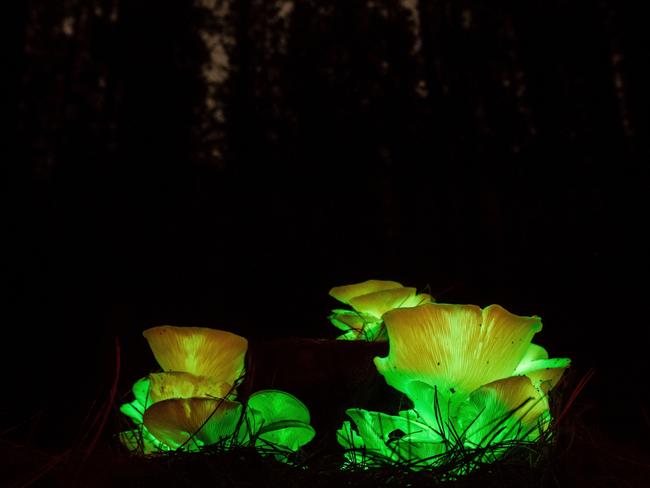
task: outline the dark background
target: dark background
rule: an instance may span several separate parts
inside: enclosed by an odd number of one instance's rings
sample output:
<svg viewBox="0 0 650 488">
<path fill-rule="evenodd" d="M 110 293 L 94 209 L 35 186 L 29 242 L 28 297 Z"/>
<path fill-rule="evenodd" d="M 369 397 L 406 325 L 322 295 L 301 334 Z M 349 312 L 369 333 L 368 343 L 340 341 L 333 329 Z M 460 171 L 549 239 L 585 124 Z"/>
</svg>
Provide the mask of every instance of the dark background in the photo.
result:
<svg viewBox="0 0 650 488">
<path fill-rule="evenodd" d="M 120 400 L 127 397 L 131 382 L 156 367 L 140 332 L 156 324 L 197 325 L 231 330 L 258 342 L 288 337 L 333 338 L 337 332 L 325 318 L 335 303 L 327 294 L 330 287 L 374 278 L 394 280 L 429 291 L 439 302 L 500 304 L 516 314 L 541 316 L 546 327 L 537 340 L 555 356 L 571 356 L 578 379 L 593 367 L 596 373 L 583 395 L 584 416 L 597 428 L 630 442 L 650 434 L 647 288 L 648 94 L 646 27 L 634 4 L 614 1 L 536 1 L 422 0 L 411 10 L 397 0 L 296 0 L 292 10 L 288 1 L 248 0 L 206 2 L 137 0 L 33 1 L 7 3 L 4 81 L 5 142 L 3 146 L 4 228 L 2 267 L 3 374 L 2 426 L 29 442 L 57 448 L 77 439 L 85 417 L 105 401 L 115 370 L 115 337 L 121 344 Z M 224 47 L 220 56 L 207 43 L 211 38 Z"/>
</svg>

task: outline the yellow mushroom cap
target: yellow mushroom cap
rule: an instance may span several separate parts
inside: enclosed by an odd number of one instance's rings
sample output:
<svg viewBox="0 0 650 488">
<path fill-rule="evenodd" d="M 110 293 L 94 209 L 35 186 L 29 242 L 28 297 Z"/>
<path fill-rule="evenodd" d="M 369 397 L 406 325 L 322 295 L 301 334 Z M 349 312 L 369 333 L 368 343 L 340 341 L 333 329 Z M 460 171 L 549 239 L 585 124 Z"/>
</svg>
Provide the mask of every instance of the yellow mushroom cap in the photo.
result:
<svg viewBox="0 0 650 488">
<path fill-rule="evenodd" d="M 463 400 L 478 387 L 499 379 L 511 376 L 528 350 L 532 337 L 542 326 L 539 317 L 525 317 L 514 315 L 498 305 L 492 305 L 482 310 L 475 305 L 456 305 L 433 303 L 411 308 L 400 308 L 387 312 L 384 316 L 389 338 L 390 348 L 388 357 L 375 359 L 376 368 L 385 378 L 388 384 L 409 395 L 410 385 L 422 383 L 436 388 L 443 395 L 457 395 L 458 400 Z"/>
<path fill-rule="evenodd" d="M 349 303 L 354 309 L 360 312 L 369 314 L 379 319 L 387 312 L 394 309 L 399 308 L 413 307 L 427 303 L 431 303 L 433 301 L 431 296 L 427 294 L 416 294 L 416 288 L 410 287 L 403 287 L 392 289 L 379 291 L 351 298 Z"/>
<path fill-rule="evenodd" d="M 360 283 L 335 287 L 330 290 L 329 294 L 338 300 L 351 306 L 355 311 L 372 316 L 376 319 L 380 319 L 384 313 L 395 308 L 412 307 L 433 302 L 433 298 L 427 293 L 418 294 L 415 287 L 404 287 L 400 282 L 377 280 L 368 280 Z"/>
<path fill-rule="evenodd" d="M 519 376 L 524 375 L 531 379 L 532 383 L 541 393 L 546 394 L 554 387 L 558 384 L 564 372 L 570 365 L 570 359 L 566 358 L 549 358 L 546 350 L 542 347 L 531 343 L 527 351 L 513 373 L 513 375 Z"/>
<path fill-rule="evenodd" d="M 209 377 L 233 385 L 243 372 L 245 355 L 249 344 L 245 338 L 227 331 L 198 327 L 186 327 L 161 326 L 148 329 L 143 332 L 157 361 L 164 371 L 186 372 L 198 376 Z"/>
<path fill-rule="evenodd" d="M 372 279 L 359 283 L 334 287 L 330 290 L 329 295 L 338 300 L 349 305 L 352 298 L 380 291 L 404 287 L 401 283 L 393 281 L 377 280 Z"/>
<path fill-rule="evenodd" d="M 149 391 L 150 403 L 155 403 L 173 398 L 226 398 L 234 394 L 233 386 L 228 383 L 220 381 L 210 377 L 198 376 L 183 372 L 163 372 L 149 375 L 150 384 Z"/>
<path fill-rule="evenodd" d="M 164 400 L 154 404 L 145 411 L 143 422 L 148 431 L 161 442 L 175 449 L 195 439 L 199 445 L 209 445 L 231 436 L 236 429 L 241 416 L 242 408 L 241 403 L 219 399 L 190 398 L 186 399 L 172 399 Z"/>
<path fill-rule="evenodd" d="M 487 442 L 493 435 L 495 440 L 516 438 L 524 439 L 530 436 L 534 438 L 547 427 L 549 406 L 546 396 L 537 389 L 529 378 L 525 376 L 514 376 L 498 380 L 482 386 L 470 394 L 469 402 L 463 405 L 458 413 L 463 422 L 460 428 L 468 428 L 467 437 L 475 443 Z"/>
</svg>

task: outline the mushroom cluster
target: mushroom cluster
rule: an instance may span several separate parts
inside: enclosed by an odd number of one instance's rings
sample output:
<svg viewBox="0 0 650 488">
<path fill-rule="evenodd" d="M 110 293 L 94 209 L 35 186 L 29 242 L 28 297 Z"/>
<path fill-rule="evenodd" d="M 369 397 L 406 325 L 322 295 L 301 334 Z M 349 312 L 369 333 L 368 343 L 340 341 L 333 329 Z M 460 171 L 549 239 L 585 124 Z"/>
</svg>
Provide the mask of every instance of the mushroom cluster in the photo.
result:
<svg viewBox="0 0 650 488">
<path fill-rule="evenodd" d="M 259 451 L 273 453 L 279 460 L 287 460 L 289 455 L 314 438 L 314 431 L 310 424 L 309 411 L 301 401 L 288 393 L 277 390 L 265 390 L 252 393 L 245 406 L 237 400 L 237 387 L 243 376 L 244 360 L 249 345 L 245 338 L 226 331 L 199 327 L 160 326 L 145 330 L 143 334 L 163 371 L 151 374 L 137 381 L 132 388 L 134 400 L 121 406 L 120 411 L 134 422 L 135 429 L 120 433 L 120 440 L 129 450 L 144 454 L 174 450 L 196 451 L 204 447 L 218 444 L 228 448 L 237 445 L 255 445 Z"/>
<path fill-rule="evenodd" d="M 403 393 L 411 400 L 413 408 L 394 415 L 351 408 L 346 412 L 352 422 L 346 420 L 338 433 L 338 442 L 347 449 L 346 456 L 349 462 L 368 465 L 373 460 L 403 462 L 415 468 L 436 465 L 452 449 L 476 449 L 483 461 L 497 459 L 513 442 L 534 441 L 547 431 L 550 421 L 548 393 L 558 382 L 571 360 L 564 358 L 550 359 L 544 347 L 531 343 L 533 336 L 543 328 L 540 318 L 514 315 L 497 304 L 482 309 L 474 305 L 428 303 L 413 307 L 392 309 L 383 315 L 389 343 L 388 357 L 375 357 L 374 364 L 389 385 Z"/>
<path fill-rule="evenodd" d="M 433 298 L 428 294 L 424 293 L 418 294 L 416 288 L 403 286 L 400 282 L 379 280 L 369 280 L 359 283 L 335 287 L 330 290 L 329 295 L 353 309 L 334 309 L 328 318 L 334 326 L 344 331 L 337 339 L 346 340 L 384 341 L 386 337 L 382 316 L 387 312 L 394 309 L 405 307 L 411 307 L 434 302 Z"/>
</svg>

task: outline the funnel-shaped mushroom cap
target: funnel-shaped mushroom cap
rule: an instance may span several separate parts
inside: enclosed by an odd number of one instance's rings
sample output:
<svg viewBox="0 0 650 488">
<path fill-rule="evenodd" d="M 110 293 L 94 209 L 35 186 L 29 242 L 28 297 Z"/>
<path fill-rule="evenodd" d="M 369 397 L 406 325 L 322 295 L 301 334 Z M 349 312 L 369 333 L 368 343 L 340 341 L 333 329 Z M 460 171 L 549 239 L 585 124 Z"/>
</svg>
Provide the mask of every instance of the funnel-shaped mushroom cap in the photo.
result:
<svg viewBox="0 0 650 488">
<path fill-rule="evenodd" d="M 246 353 L 248 344 L 245 338 L 226 331 L 199 327 L 185 327 L 161 326 L 148 329 L 142 333 L 148 342 L 157 361 L 164 371 L 186 372 L 198 376 L 204 376 L 233 385 L 242 373 L 244 366 L 244 357 Z"/>
<path fill-rule="evenodd" d="M 452 397 L 458 401 L 465 400 L 474 389 L 493 381 L 511 376 L 529 348 L 532 336 L 542 328 L 539 317 L 521 317 L 508 312 L 498 305 L 492 305 L 482 310 L 475 305 L 426 304 L 418 307 L 394 309 L 384 315 L 390 346 L 389 356 L 385 358 L 374 358 L 377 369 L 385 378 L 388 384 L 410 396 L 412 384 L 425 384 L 436 389 L 443 398 Z"/>
<path fill-rule="evenodd" d="M 311 440 L 315 434 L 314 429 L 309 425 L 310 415 L 306 406 L 299 400 L 291 394 L 278 390 L 261 390 L 250 396 L 248 403 L 248 418 L 249 428 L 252 434 L 257 437 L 257 445 L 262 446 L 266 445 L 291 451 L 295 451 Z"/>
<path fill-rule="evenodd" d="M 173 398 L 209 398 L 218 399 L 230 397 L 234 392 L 232 385 L 228 383 L 217 380 L 211 377 L 196 376 L 189 373 L 179 372 L 165 372 L 149 374 L 150 386 L 149 395 L 150 399 L 150 403 L 154 403 Z"/>
<path fill-rule="evenodd" d="M 191 398 L 187 399 L 171 399 L 158 402 L 147 409 L 144 415 L 144 424 L 148 431 L 160 441 L 175 449 L 185 444 L 208 445 L 214 444 L 223 439 L 232 436 L 236 429 L 241 415 L 241 403 L 218 399 Z"/>
</svg>

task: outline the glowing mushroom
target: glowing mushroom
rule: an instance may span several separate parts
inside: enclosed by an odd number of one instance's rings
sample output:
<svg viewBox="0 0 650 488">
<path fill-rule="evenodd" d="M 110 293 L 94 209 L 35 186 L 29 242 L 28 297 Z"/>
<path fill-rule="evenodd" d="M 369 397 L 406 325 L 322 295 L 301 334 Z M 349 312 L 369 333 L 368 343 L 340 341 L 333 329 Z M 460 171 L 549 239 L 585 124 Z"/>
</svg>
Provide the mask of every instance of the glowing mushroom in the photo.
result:
<svg viewBox="0 0 650 488">
<path fill-rule="evenodd" d="M 154 404 L 145 411 L 143 421 L 146 428 L 155 438 L 173 449 L 183 446 L 190 450 L 194 450 L 203 446 L 215 444 L 222 440 L 232 438 L 240 421 L 242 407 L 240 403 L 219 399 L 194 398 L 186 399 L 172 399 L 164 400 Z"/>
<path fill-rule="evenodd" d="M 164 372 L 160 373 L 154 373 L 149 375 L 150 387 L 149 396 L 152 404 L 160 401 L 172 398 L 202 398 L 225 399 L 234 399 L 233 390 L 233 385 L 210 377 L 200 376 L 196 376 L 192 374 L 183 372 Z"/>
<path fill-rule="evenodd" d="M 121 405 L 120 410 L 122 413 L 128 417 L 137 425 L 142 424 L 142 418 L 147 407 L 151 405 L 151 400 L 149 397 L 150 382 L 148 378 L 142 378 L 135 383 L 132 388 L 132 392 L 134 396 L 134 400 L 132 402 Z"/>
<path fill-rule="evenodd" d="M 548 428 L 550 419 L 548 393 L 559 381 L 570 360 L 565 358 L 549 359 L 546 349 L 531 343 L 532 337 L 543 328 L 539 317 L 517 316 L 494 304 L 484 309 L 471 305 L 453 305 L 432 303 L 410 308 L 399 308 L 384 314 L 390 348 L 388 357 L 375 359 L 376 366 L 389 385 L 406 394 L 413 403 L 414 409 L 406 416 L 409 430 L 419 432 L 417 440 L 403 435 L 415 446 L 425 446 L 425 451 L 410 450 L 417 462 L 418 455 L 424 464 L 435 464 L 436 452 L 444 452 L 447 443 L 479 448 L 478 457 L 488 456 L 485 446 L 496 444 L 498 449 L 491 452 L 492 460 L 499 452 L 498 447 L 514 440 L 533 440 Z M 373 427 L 383 415 L 376 412 L 357 413 L 351 416 L 357 426 L 358 434 L 351 431 L 349 423 L 340 431 L 339 442 L 345 445 L 342 433 L 349 434 L 348 448 L 362 447 L 385 454 L 396 453 L 390 440 L 378 435 Z M 422 458 L 429 453 L 429 459 Z"/>
<path fill-rule="evenodd" d="M 234 385 L 242 374 L 244 367 L 244 359 L 247 349 L 248 343 L 245 338 L 226 331 L 199 327 L 186 327 L 161 326 L 148 329 L 143 332 L 157 361 L 165 372 L 183 372 L 198 376 L 212 378 L 214 381 Z"/>
<path fill-rule="evenodd" d="M 121 432 L 119 436 L 120 441 L 129 451 L 147 454 L 169 450 L 170 448 L 151 435 L 143 424 L 143 418 L 145 410 L 150 406 L 152 402 L 149 396 L 150 384 L 149 378 L 142 378 L 133 385 L 132 390 L 134 397 L 134 401 L 120 405 L 120 411 L 132 420 L 136 427 L 132 430 Z"/>
<path fill-rule="evenodd" d="M 178 438 L 183 438 L 187 432 L 179 431 L 174 435 L 160 426 L 166 423 L 164 416 L 170 416 L 167 420 L 172 425 L 180 419 L 174 405 L 194 406 L 194 413 L 185 420 L 186 424 L 200 416 L 201 410 L 198 406 L 201 399 L 222 405 L 230 405 L 236 394 L 235 387 L 244 370 L 244 358 L 247 348 L 247 339 L 229 332 L 207 328 L 162 326 L 145 330 L 143 334 L 148 341 L 156 359 L 165 371 L 140 379 L 133 387 L 134 400 L 121 406 L 120 410 L 133 421 L 138 429 L 122 433 L 120 438 L 127 449 L 145 453 L 178 448 Z M 206 436 L 214 431 L 214 420 L 210 420 Z M 199 433 L 195 438 L 200 444 L 205 442 L 204 434 Z M 223 418 L 230 418 L 234 414 L 230 413 Z M 156 428 L 155 432 L 150 432 L 149 427 Z M 216 418 L 222 417 L 220 409 Z"/>
<path fill-rule="evenodd" d="M 329 295 L 342 302 L 349 305 L 351 300 L 357 297 L 381 291 L 382 291 L 404 287 L 401 283 L 395 281 L 377 280 L 372 279 L 359 283 L 334 287 L 330 290 Z"/>
<path fill-rule="evenodd" d="M 246 418 L 242 415 L 243 407 L 236 399 L 235 387 L 243 372 L 247 343 L 246 339 L 225 331 L 195 327 L 187 328 L 164 326 L 147 329 L 143 334 L 148 341 L 156 359 L 164 371 L 151 374 L 135 383 L 133 388 L 134 400 L 121 406 L 120 410 L 134 422 L 137 429 L 120 433 L 120 440 L 129 450 L 147 454 L 153 452 L 179 449 L 196 450 L 219 442 L 228 447 L 255 441 L 257 447 L 272 446 L 277 458 L 284 461 L 288 460 L 288 454 L 295 451 L 314 437 L 314 430 L 309 424 L 309 412 L 302 402 L 287 393 L 274 390 L 254 393 L 249 400 Z"/>
<path fill-rule="evenodd" d="M 337 440 L 346 450 L 346 459 L 352 464 L 368 466 L 380 465 L 388 461 L 397 462 L 417 463 L 419 460 L 432 458 L 444 452 L 444 445 L 440 436 L 429 426 L 419 421 L 413 411 L 403 411 L 397 416 L 360 409 L 349 409 L 345 412 L 353 422 L 345 421 L 342 428 L 337 431 Z"/>
<path fill-rule="evenodd" d="M 433 403 L 436 398 L 445 411 L 451 402 L 462 402 L 477 388 L 492 381 L 511 376 L 527 352 L 533 335 L 542 328 L 541 320 L 537 317 L 522 317 L 510 313 L 498 305 L 492 305 L 482 310 L 473 305 L 427 304 L 419 307 L 392 310 L 384 316 L 389 338 L 390 348 L 388 358 L 374 358 L 377 369 L 385 378 L 388 384 L 405 393 L 414 401 L 417 410 L 429 421 L 433 420 Z"/>
<path fill-rule="evenodd" d="M 247 403 L 247 411 L 248 427 L 252 436 L 255 440 L 258 448 L 268 447 L 270 451 L 274 453 L 278 459 L 286 457 L 290 452 L 294 452 L 313 439 L 315 432 L 310 423 L 310 415 L 306 406 L 294 396 L 286 392 L 278 390 L 262 390 L 252 394 Z"/>
<path fill-rule="evenodd" d="M 338 339 L 355 340 L 385 340 L 382 325 L 382 317 L 384 313 L 397 308 L 412 307 L 433 302 L 432 297 L 426 293 L 418 294 L 416 289 L 412 287 L 406 287 L 395 281 L 369 280 L 360 283 L 335 287 L 330 290 L 329 294 L 341 302 L 351 306 L 353 310 L 335 309 L 329 317 L 330 321 L 338 328 L 346 332 Z"/>
<path fill-rule="evenodd" d="M 550 417 L 547 396 L 533 386 L 532 380 L 525 376 L 512 376 L 486 384 L 471 393 L 469 400 L 458 409 L 458 423 L 465 433 L 467 442 L 475 447 L 510 439 L 533 439 L 539 436 L 541 432 L 546 429 Z"/>
</svg>

